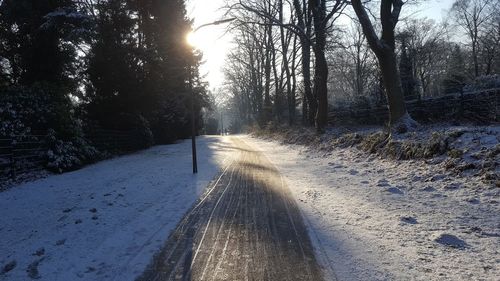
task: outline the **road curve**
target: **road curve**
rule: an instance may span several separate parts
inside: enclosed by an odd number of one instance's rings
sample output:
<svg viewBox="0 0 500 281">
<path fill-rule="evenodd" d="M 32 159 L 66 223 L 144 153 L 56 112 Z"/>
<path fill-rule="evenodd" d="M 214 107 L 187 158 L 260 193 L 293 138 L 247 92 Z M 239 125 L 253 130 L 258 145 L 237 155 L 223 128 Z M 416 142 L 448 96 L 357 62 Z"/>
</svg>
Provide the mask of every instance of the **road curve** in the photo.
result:
<svg viewBox="0 0 500 281">
<path fill-rule="evenodd" d="M 232 142 L 237 155 L 231 163 L 227 165 L 218 178 L 197 203 L 186 215 L 169 238 L 165 246 L 153 260 L 148 268 L 138 280 L 142 281 L 165 280 L 289 280 L 302 280 L 321 281 L 323 277 L 315 259 L 312 247 L 298 207 L 278 171 L 262 153 L 255 150 L 237 137 L 232 137 Z"/>
</svg>

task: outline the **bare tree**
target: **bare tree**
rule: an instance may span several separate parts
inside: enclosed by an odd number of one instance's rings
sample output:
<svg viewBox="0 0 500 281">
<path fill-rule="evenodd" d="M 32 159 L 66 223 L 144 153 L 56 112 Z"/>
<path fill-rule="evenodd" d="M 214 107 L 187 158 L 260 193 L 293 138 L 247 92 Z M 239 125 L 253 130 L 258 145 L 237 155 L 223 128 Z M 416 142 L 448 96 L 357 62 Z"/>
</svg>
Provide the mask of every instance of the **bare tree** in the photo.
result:
<svg viewBox="0 0 500 281">
<path fill-rule="evenodd" d="M 226 65 L 224 71 L 226 82 L 226 87 L 233 95 L 234 102 L 240 111 L 239 115 L 241 123 L 248 124 L 257 121 L 262 121 L 266 113 L 264 105 L 266 92 L 266 86 L 268 82 L 266 82 L 267 53 L 263 48 L 261 43 L 266 36 L 266 30 L 262 29 L 256 25 L 241 25 L 237 31 L 236 42 L 240 48 L 233 49 L 226 59 Z M 268 101 L 270 104 L 270 99 L 268 96 Z"/>
<path fill-rule="evenodd" d="M 404 35 L 407 40 L 406 44 L 411 54 L 414 73 L 414 77 L 418 78 L 418 82 L 419 91 L 422 96 L 430 96 L 434 94 L 430 92 L 440 85 L 442 81 L 449 55 L 449 45 L 446 41 L 447 30 L 443 25 L 437 25 L 434 21 L 427 19 L 411 19 L 405 21 L 403 27 L 399 33 Z"/>
<path fill-rule="evenodd" d="M 460 26 L 465 30 L 471 47 L 474 67 L 474 77 L 478 77 L 480 73 L 479 51 L 480 45 L 480 39 L 482 35 L 486 30 L 486 26 L 490 25 L 494 15 L 493 4 L 495 0 L 456 0 L 451 9 L 451 13 L 454 19 L 457 23 Z"/>
<path fill-rule="evenodd" d="M 328 100 L 327 90 L 328 68 L 325 55 L 325 49 L 328 31 L 346 5 L 346 0 L 333 0 L 327 1 L 311 0 L 293 1 L 293 8 L 298 22 L 284 22 L 282 16 L 277 16 L 271 13 L 273 10 L 267 8 L 265 3 L 271 3 L 268 1 L 240 1 L 232 9 L 239 7 L 247 11 L 251 11 L 264 20 L 264 24 L 268 24 L 281 27 L 279 29 L 287 29 L 294 33 L 300 39 L 302 50 L 302 62 L 305 94 L 303 100 L 307 101 L 307 108 L 303 106 L 303 114 L 307 114 L 309 122 L 313 120 L 318 131 L 323 131 L 327 124 L 328 110 Z M 311 46 L 315 55 L 314 84 L 314 92 L 310 91 L 311 87 L 310 78 L 310 54 Z M 282 11 L 283 1 L 277 1 L 276 4 L 277 9 Z M 313 41 L 311 38 L 314 32 Z"/>
<path fill-rule="evenodd" d="M 344 9 L 346 2 L 343 0 L 337 0 L 330 2 L 331 1 L 313 0 L 309 0 L 309 4 L 312 10 L 314 26 L 314 35 L 315 33 L 313 49 L 315 56 L 314 89 L 314 95 L 316 96 L 318 103 L 318 108 L 315 119 L 316 123 L 316 129 L 321 132 L 326 127 L 328 120 L 328 90 L 327 86 L 328 82 L 328 66 L 325 54 L 325 50 L 327 39 L 328 28 L 330 27 L 332 22 L 340 16 L 340 12 Z M 327 1 L 330 5 L 327 8 Z"/>
<path fill-rule="evenodd" d="M 344 29 L 346 30 L 333 46 L 329 46 L 327 52 L 331 75 L 329 89 L 331 100 L 337 102 L 351 103 L 361 99 L 368 98 L 368 91 L 377 81 L 376 75 L 377 71 L 372 53 L 367 45 L 365 37 L 358 22 L 353 22 Z"/>
<path fill-rule="evenodd" d="M 295 110 L 296 104 L 295 91 L 293 91 L 293 85 L 294 81 L 292 78 L 292 74 L 294 66 L 292 57 L 292 64 L 290 64 L 289 52 L 290 46 L 292 42 L 292 37 L 297 37 L 289 29 L 285 29 L 283 25 L 278 26 L 280 30 L 281 48 L 281 55 L 283 60 L 282 67 L 286 76 L 286 87 L 288 110 L 288 121 L 290 125 L 293 125 L 295 121 Z M 278 0 L 278 19 L 280 22 L 284 22 L 284 9 L 283 0 Z M 291 17 L 290 21 L 293 22 L 295 21 L 293 13 L 290 13 Z M 291 53 L 295 52 L 295 45 L 293 43 Z"/>
<path fill-rule="evenodd" d="M 397 60 L 395 50 L 395 29 L 398 22 L 402 6 L 404 2 L 401 0 L 380 0 L 380 21 L 382 29 L 380 38 L 376 33 L 374 26 L 365 8 L 365 4 L 360 0 L 352 0 L 351 3 L 358 18 L 370 47 L 377 57 L 380 67 L 390 112 L 390 126 L 398 132 L 405 131 L 416 126 L 416 123 L 408 114 L 405 103 L 401 83 L 401 78 L 397 65 Z"/>
<path fill-rule="evenodd" d="M 301 50 L 301 61 L 303 81 L 303 86 L 304 90 L 302 100 L 303 123 L 313 125 L 315 116 L 317 109 L 317 101 L 312 92 L 311 73 L 311 47 L 312 25 L 312 19 L 311 12 L 305 0 L 293 0 L 294 11 L 297 18 L 297 22 L 294 29 L 297 36 L 299 38 Z"/>
<path fill-rule="evenodd" d="M 485 28 L 485 32 L 482 33 L 479 37 L 479 41 L 480 47 L 479 54 L 481 58 L 481 62 L 484 66 L 484 74 L 487 75 L 500 72 L 500 4 L 494 8 L 495 10 L 494 15 L 489 23 Z"/>
<path fill-rule="evenodd" d="M 286 30 L 292 33 L 298 38 L 300 42 L 303 83 L 304 92 L 302 97 L 303 105 L 303 113 L 304 123 L 313 125 L 315 116 L 317 109 L 317 100 L 314 96 L 312 91 L 311 74 L 311 57 L 312 17 L 310 9 L 305 0 L 293 0 L 293 4 L 288 1 L 284 2 L 280 0 L 274 1 L 269 0 L 263 1 L 238 1 L 229 7 L 231 11 L 241 13 L 241 11 L 251 12 L 258 17 L 257 22 L 262 25 L 269 25 L 274 27 L 278 27 L 282 38 L 286 38 L 286 34 L 282 31 Z M 287 18 L 283 15 L 285 3 L 291 9 Z M 293 104 L 295 97 L 289 99 L 289 109 Z M 283 40 L 280 44 L 282 48 L 282 54 L 286 44 Z M 273 9 L 269 9 L 268 4 L 274 2 Z M 287 72 L 287 76 L 293 80 L 297 78 L 289 76 Z M 293 45 L 295 54 L 296 56 L 296 45 Z M 246 22 L 240 20 L 241 24 Z M 248 21 L 245 23 L 253 23 Z M 288 70 L 284 69 L 285 73 Z M 284 64 L 291 66 L 290 64 Z M 289 115 L 293 116 L 293 113 Z"/>
</svg>

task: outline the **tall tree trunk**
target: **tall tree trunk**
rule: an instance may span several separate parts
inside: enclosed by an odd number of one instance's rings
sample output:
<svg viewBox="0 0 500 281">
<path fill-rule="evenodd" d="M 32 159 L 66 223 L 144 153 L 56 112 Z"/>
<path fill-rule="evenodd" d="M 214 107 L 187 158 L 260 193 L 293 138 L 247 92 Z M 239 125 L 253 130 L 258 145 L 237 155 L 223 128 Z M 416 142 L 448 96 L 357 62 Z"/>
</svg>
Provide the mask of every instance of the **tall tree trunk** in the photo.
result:
<svg viewBox="0 0 500 281">
<path fill-rule="evenodd" d="M 315 117 L 315 124 L 316 128 L 319 132 L 323 132 L 327 124 L 328 114 L 328 101 L 327 90 L 328 68 L 325 55 L 326 37 L 326 2 L 319 0 L 310 0 L 310 4 L 312 8 L 313 18 L 314 23 L 315 41 L 313 48 L 315 56 L 314 91 L 314 95 L 317 101 L 317 109 Z"/>
<path fill-rule="evenodd" d="M 361 42 L 358 41 L 356 47 L 356 75 L 355 88 L 355 92 L 356 96 L 362 96 L 364 87 L 363 83 L 362 72 L 361 53 Z"/>
<path fill-rule="evenodd" d="M 275 110 L 275 114 L 274 114 L 278 122 L 282 121 L 281 120 L 283 99 L 282 85 L 283 81 L 280 77 L 278 73 L 278 64 L 276 56 L 276 49 L 273 43 L 272 48 L 272 68 L 274 80 L 275 91 L 274 106 Z"/>
<path fill-rule="evenodd" d="M 249 58 L 250 56 L 250 65 L 252 66 L 251 72 L 251 79 L 253 94 L 255 97 L 255 107 L 254 114 L 258 114 L 258 113 L 262 112 L 263 104 L 263 99 L 261 87 L 257 78 L 258 76 L 258 70 L 260 66 L 259 63 L 255 64 L 254 55 L 253 51 L 252 53 L 251 51 Z M 257 67 L 253 67 L 255 65 L 257 65 Z"/>
<path fill-rule="evenodd" d="M 302 94 L 302 124 L 305 125 L 309 125 L 309 116 L 308 103 L 307 96 L 305 92 L 305 90 Z"/>
<path fill-rule="evenodd" d="M 316 97 L 314 91 L 313 93 L 313 88 L 311 78 L 311 68 L 310 66 L 311 62 L 310 45 L 308 45 L 308 52 L 303 54 L 306 58 L 304 60 L 307 64 L 303 66 L 303 73 L 304 85 L 305 89 L 304 89 L 307 101 L 307 121 L 309 126 L 315 126 L 315 118 L 318 106 Z"/>
<path fill-rule="evenodd" d="M 400 77 L 396 56 L 394 52 L 387 51 L 377 55 L 377 56 L 381 70 L 383 82 L 387 99 L 389 105 L 390 117 L 390 122 L 392 123 L 397 120 L 403 117 L 407 113 L 401 81 L 401 79 L 395 79 L 396 77 Z"/>
<path fill-rule="evenodd" d="M 324 45 L 318 44 L 318 37 L 316 37 L 317 42 L 314 47 L 315 59 L 315 66 L 314 89 L 314 94 L 317 99 L 317 109 L 315 117 L 315 124 L 316 128 L 319 132 L 323 132 L 327 124 L 328 120 L 328 103 L 327 90 L 328 68 L 326 59 L 324 51 Z"/>
<path fill-rule="evenodd" d="M 299 37 L 302 54 L 301 57 L 301 63 L 303 79 L 303 85 L 304 89 L 302 100 L 302 119 L 304 125 L 314 126 L 314 120 L 317 107 L 317 102 L 313 95 L 312 91 L 310 66 L 311 62 L 311 44 L 310 40 L 311 36 L 311 26 L 310 11 L 305 0 L 302 1 L 298 0 L 293 0 L 293 5 L 297 16 L 298 28 L 304 32 Z"/>
<path fill-rule="evenodd" d="M 290 67 L 289 63 L 288 52 L 290 40 L 285 32 L 285 29 L 283 25 L 280 25 L 280 32 L 282 52 L 283 66 L 285 71 L 286 79 L 286 88 L 287 92 L 286 94 L 287 98 L 288 112 L 288 121 L 291 126 L 294 122 L 294 112 L 291 111 L 295 109 L 294 105 L 291 107 L 292 101 L 292 91 L 291 78 Z M 279 0 L 278 7 L 279 11 L 278 12 L 280 22 L 283 22 L 283 1 Z"/>
<path fill-rule="evenodd" d="M 478 77 L 479 75 L 479 66 L 477 50 L 477 39 L 474 39 L 472 46 L 472 52 L 474 67 L 474 77 Z"/>
<path fill-rule="evenodd" d="M 401 83 L 401 78 L 397 67 L 397 63 L 395 51 L 395 28 L 398 21 L 403 2 L 402 0 L 381 0 L 380 5 L 380 18 L 382 29 L 382 33 L 381 38 L 378 37 L 371 21 L 361 1 L 362 0 L 351 0 L 351 3 L 358 18 L 370 47 L 377 57 L 381 70 L 382 78 L 385 89 L 386 96 L 389 106 L 390 118 L 389 122 L 391 127 L 398 132 L 406 131 L 418 125 L 408 114 L 405 103 Z"/>
<path fill-rule="evenodd" d="M 266 37 L 265 52 L 264 50 L 265 56 L 265 64 L 264 68 L 265 80 L 264 99 L 264 103 L 262 121 L 264 124 L 270 121 L 271 111 L 272 110 L 271 103 L 270 95 L 271 77 L 271 73 L 272 67 L 271 62 L 272 58 L 271 45 L 273 44 L 272 39 L 272 26 L 267 24 L 266 29 Z"/>
<path fill-rule="evenodd" d="M 296 115 L 296 95 L 297 83 L 296 70 L 297 48 L 297 36 L 294 36 L 292 52 L 291 73 L 290 73 L 292 81 L 291 82 L 291 100 L 288 106 L 289 106 L 289 115 L 292 116 L 290 120 L 290 125 L 292 125 L 295 123 Z"/>
</svg>

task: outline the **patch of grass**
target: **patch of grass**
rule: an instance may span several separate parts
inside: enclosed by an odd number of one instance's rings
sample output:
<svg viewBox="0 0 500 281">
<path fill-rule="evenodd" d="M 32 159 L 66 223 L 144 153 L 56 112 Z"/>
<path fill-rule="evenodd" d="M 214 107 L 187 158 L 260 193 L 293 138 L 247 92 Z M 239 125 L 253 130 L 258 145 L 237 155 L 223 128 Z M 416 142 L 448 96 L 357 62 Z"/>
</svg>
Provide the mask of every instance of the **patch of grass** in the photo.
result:
<svg viewBox="0 0 500 281">
<path fill-rule="evenodd" d="M 256 128 L 251 132 L 255 137 L 270 138 L 288 144 L 302 145 L 323 151 L 330 151 L 335 148 L 343 148 L 354 147 L 360 150 L 386 158 L 401 160 L 428 159 L 441 155 L 445 155 L 453 159 L 459 159 L 464 155 L 464 151 L 449 146 L 466 131 L 460 130 L 446 132 L 440 131 L 429 133 L 420 133 L 412 132 L 391 136 L 382 128 L 374 132 L 354 131 L 320 135 L 312 128 L 294 127 L 279 126 L 275 124 L 270 123 L 261 129 Z M 492 158 L 500 153 L 500 144 L 493 151 L 489 152 Z M 450 161 L 447 165 L 450 169 L 459 166 L 455 161 Z"/>
<path fill-rule="evenodd" d="M 449 150 L 447 154 L 448 154 L 449 157 L 454 158 L 461 158 L 463 155 L 464 154 L 462 150 L 456 149 L 452 149 L 450 150 Z"/>
<path fill-rule="evenodd" d="M 325 134 L 318 134 L 313 128 L 295 127 L 289 127 L 269 124 L 265 128 L 252 131 L 254 136 L 278 141 L 287 144 L 302 145 L 316 151 L 329 152 L 333 150 L 353 147 L 361 151 L 388 159 L 405 160 L 432 159 L 438 157 L 442 157 L 440 166 L 450 173 L 458 176 L 465 173 L 479 178 L 484 182 L 494 187 L 500 187 L 500 179 L 496 168 L 500 165 L 498 158 L 500 154 L 500 144 L 489 148 L 474 152 L 455 147 L 456 141 L 468 130 L 446 130 L 432 131 L 432 127 L 419 132 L 410 132 L 403 134 L 389 135 L 389 132 L 381 128 L 374 130 L 358 130 L 351 128 L 337 128 Z M 470 159 L 476 160 L 471 164 Z"/>
</svg>

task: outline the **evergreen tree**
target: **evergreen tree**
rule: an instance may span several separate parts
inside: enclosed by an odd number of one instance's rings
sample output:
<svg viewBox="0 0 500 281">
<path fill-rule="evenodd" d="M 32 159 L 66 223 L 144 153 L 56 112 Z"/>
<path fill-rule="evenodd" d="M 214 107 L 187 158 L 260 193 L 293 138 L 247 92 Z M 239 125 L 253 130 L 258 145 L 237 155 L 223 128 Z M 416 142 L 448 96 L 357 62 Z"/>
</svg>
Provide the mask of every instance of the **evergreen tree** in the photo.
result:
<svg viewBox="0 0 500 281">
<path fill-rule="evenodd" d="M 62 0 L 58 1 L 44 0 L 33 1 L 29 0 L 3 0 L 0 6 L 0 54 L 2 58 L 2 80 L 23 85 L 30 85 L 34 83 L 43 81 L 57 84 L 61 86 L 74 88 L 75 81 L 72 79 L 76 71 L 74 67 L 76 56 L 76 48 L 71 43 L 74 27 L 80 24 L 84 18 L 77 13 L 72 0 Z"/>
<path fill-rule="evenodd" d="M 86 98 L 89 103 L 88 109 L 90 116 L 98 121 L 103 127 L 115 129 L 130 129 L 131 123 L 130 116 L 141 112 L 141 105 L 138 69 L 139 61 L 137 57 L 138 50 L 136 45 L 134 29 L 135 23 L 131 16 L 133 12 L 125 0 L 110 0 L 96 5 L 97 15 L 95 19 L 95 32 L 88 58 L 89 63 L 87 72 L 89 79 Z"/>
<path fill-rule="evenodd" d="M 146 106 L 149 110 L 144 113 L 151 122 L 152 128 L 158 142 L 168 142 L 180 137 L 185 137 L 189 135 L 190 105 L 191 91 L 195 91 L 196 116 L 200 117 L 200 107 L 202 106 L 205 93 L 199 81 L 197 70 L 200 59 L 186 43 L 186 36 L 192 27 L 186 16 L 184 0 L 162 1 L 154 0 L 146 3 L 141 1 L 137 2 L 137 6 L 143 15 L 139 18 L 148 19 L 139 24 L 139 30 L 142 46 L 141 52 L 144 56 L 144 63 L 142 67 L 143 81 L 141 86 L 147 102 Z"/>
<path fill-rule="evenodd" d="M 137 125 L 137 120 L 147 119 L 147 126 L 151 126 L 157 142 L 168 142 L 189 135 L 189 107 L 192 88 L 196 91 L 196 113 L 198 117 L 203 98 L 204 89 L 200 85 L 197 70 L 200 58 L 186 45 L 185 36 L 192 27 L 186 17 L 184 0 L 167 1 L 109 0 L 94 6 L 97 11 L 96 21 L 96 30 L 89 58 L 87 97 L 89 112 L 92 118 L 97 119 L 102 126 L 117 129 L 130 129 Z"/>
<path fill-rule="evenodd" d="M 76 47 L 83 35 L 83 27 L 87 18 L 79 13 L 71 0 L 56 1 L 44 0 L 37 1 L 23 0 L 5 0 L 0 3 L 0 37 L 1 75 L 0 103 L 13 103 L 17 113 L 24 112 L 24 118 L 15 121 L 15 116 L 2 120 L 6 123 L 19 121 L 30 130 L 45 133 L 52 128 L 61 139 L 72 139 L 79 135 L 77 122 L 75 122 L 74 107 L 70 98 L 77 90 L 77 56 Z"/>
</svg>

